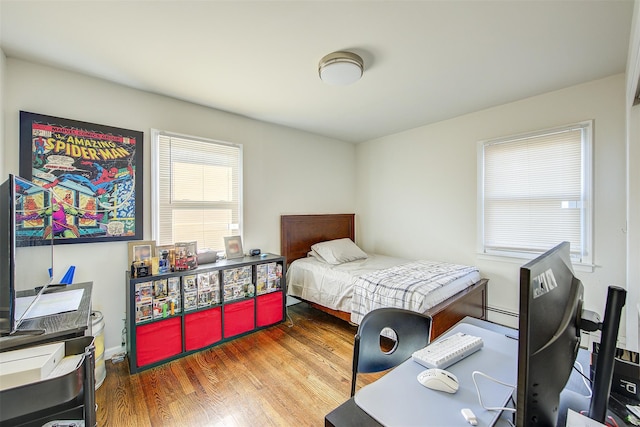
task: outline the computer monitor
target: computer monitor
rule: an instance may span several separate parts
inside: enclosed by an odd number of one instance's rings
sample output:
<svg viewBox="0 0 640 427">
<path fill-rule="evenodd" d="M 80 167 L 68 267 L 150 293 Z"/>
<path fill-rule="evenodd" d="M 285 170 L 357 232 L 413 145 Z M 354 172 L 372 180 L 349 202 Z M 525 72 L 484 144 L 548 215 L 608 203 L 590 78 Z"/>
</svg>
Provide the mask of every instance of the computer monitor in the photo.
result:
<svg viewBox="0 0 640 427">
<path fill-rule="evenodd" d="M 20 325 L 28 316 L 31 309 L 36 306 L 38 300 L 51 282 L 51 275 L 48 271 L 53 271 L 53 237 L 39 234 L 33 230 L 45 228 L 36 226 L 44 224 L 51 219 L 45 219 L 41 214 L 50 203 L 51 196 L 49 191 L 29 181 L 10 174 L 8 179 L 0 185 L 0 336 L 22 333 L 40 333 L 40 330 L 20 329 Z M 16 295 L 18 290 L 25 290 L 31 287 L 40 289 L 34 296 L 17 300 Z M 33 251 L 33 246 L 44 246 L 41 251 Z"/>
<path fill-rule="evenodd" d="M 15 329 L 15 229 L 14 190 L 15 183 L 13 177 L 12 175 L 0 185 L 0 335 L 12 333 Z"/>
<path fill-rule="evenodd" d="M 567 405 L 561 405 L 560 398 L 571 374 L 579 349 L 581 328 L 588 330 L 602 329 L 601 345 L 606 346 L 604 358 L 599 354 L 593 388 L 593 395 L 587 415 L 603 424 L 606 413 L 606 406 L 611 386 L 612 369 L 621 310 L 624 303 L 624 289 L 609 287 L 604 323 L 600 323 L 598 318 L 590 312 L 587 316 L 583 310 L 583 284 L 574 275 L 570 257 L 570 243 L 563 242 L 521 267 L 520 274 L 520 295 L 518 373 L 516 412 L 516 426 L 556 426 L 560 418 L 565 420 Z"/>
</svg>

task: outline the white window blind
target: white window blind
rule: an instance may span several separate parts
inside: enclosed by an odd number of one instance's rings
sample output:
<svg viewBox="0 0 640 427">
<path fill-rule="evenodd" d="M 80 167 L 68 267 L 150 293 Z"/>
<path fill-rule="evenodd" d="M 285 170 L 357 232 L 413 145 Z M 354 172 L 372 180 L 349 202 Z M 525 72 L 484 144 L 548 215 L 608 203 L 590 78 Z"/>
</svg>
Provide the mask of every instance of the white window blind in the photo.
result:
<svg viewBox="0 0 640 427">
<path fill-rule="evenodd" d="M 224 236 L 242 235 L 242 145 L 233 144 L 153 130 L 154 162 L 157 166 L 154 171 L 154 237 L 159 245 L 164 245 L 187 241 L 198 241 L 198 249 L 208 248 L 217 251 L 224 251 Z"/>
<path fill-rule="evenodd" d="M 570 126 L 499 140 L 482 142 L 480 148 L 482 176 L 480 189 L 482 206 L 481 214 L 482 252 L 490 254 L 501 254 L 521 256 L 537 255 L 564 241 L 570 241 L 573 261 L 583 263 L 591 263 L 591 135 L 592 123 L 589 121 Z"/>
</svg>

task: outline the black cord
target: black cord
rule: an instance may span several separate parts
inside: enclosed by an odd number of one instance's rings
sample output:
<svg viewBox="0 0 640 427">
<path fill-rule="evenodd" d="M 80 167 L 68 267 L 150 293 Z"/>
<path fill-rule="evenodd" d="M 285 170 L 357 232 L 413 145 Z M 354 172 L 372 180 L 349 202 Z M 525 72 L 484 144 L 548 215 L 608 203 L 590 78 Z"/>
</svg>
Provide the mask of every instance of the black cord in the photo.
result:
<svg viewBox="0 0 640 427">
<path fill-rule="evenodd" d="M 580 370 L 574 364 L 573 369 L 577 372 L 592 385 L 593 383 L 593 381 L 588 377 Z"/>
<path fill-rule="evenodd" d="M 609 393 L 609 400 L 613 400 L 614 401 L 621 406 L 621 407 L 626 409 L 626 404 L 618 399 L 613 393 Z M 574 369 L 587 381 L 592 385 L 593 381 L 582 372 L 574 365 Z M 606 423 L 606 425 L 611 426 L 618 426 L 614 419 L 612 419 L 615 424 L 612 424 Z M 631 412 L 627 410 L 627 415 Z"/>
<path fill-rule="evenodd" d="M 514 412 L 512 414 L 512 419 L 510 423 L 510 425 L 515 426 L 516 424 L 516 418 L 517 412 Z M 516 410 L 517 411 L 517 404 L 513 397 L 513 393 L 510 397 L 509 401 L 513 403 L 513 406 Z"/>
</svg>

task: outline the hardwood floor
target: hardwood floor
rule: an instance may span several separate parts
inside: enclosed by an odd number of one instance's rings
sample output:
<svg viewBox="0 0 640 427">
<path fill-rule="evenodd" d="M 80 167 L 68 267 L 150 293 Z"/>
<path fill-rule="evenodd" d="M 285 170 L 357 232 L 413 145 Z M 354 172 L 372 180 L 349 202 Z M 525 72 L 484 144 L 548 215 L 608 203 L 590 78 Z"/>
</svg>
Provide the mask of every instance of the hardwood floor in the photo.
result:
<svg viewBox="0 0 640 427">
<path fill-rule="evenodd" d="M 324 426 L 324 416 L 349 398 L 353 341 L 356 327 L 310 307 L 304 302 L 288 308 L 290 318 L 286 322 L 131 376 L 126 361 L 115 364 L 106 360 L 107 377 L 96 393 L 98 426 L 157 426 Z M 382 374 L 360 374 L 358 382 L 359 387 L 378 378 Z"/>
</svg>

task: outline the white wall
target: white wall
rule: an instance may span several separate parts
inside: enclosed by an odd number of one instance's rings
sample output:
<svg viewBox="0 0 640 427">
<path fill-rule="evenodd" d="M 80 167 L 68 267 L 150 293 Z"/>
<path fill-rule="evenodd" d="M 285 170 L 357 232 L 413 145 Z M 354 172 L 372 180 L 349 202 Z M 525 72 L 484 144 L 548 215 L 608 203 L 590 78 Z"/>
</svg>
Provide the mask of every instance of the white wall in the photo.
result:
<svg viewBox="0 0 640 427">
<path fill-rule="evenodd" d="M 607 284 L 625 284 L 626 257 L 625 106 L 625 83 L 623 74 L 452 119 L 360 144 L 354 145 L 261 122 L 112 84 L 97 79 L 9 58 L 5 61 L 3 99 L 5 137 L 0 144 L 6 151 L 3 173 L 18 173 L 19 114 L 21 110 L 144 131 L 144 239 L 150 239 L 149 129 L 155 128 L 244 144 L 245 246 L 279 253 L 279 214 L 288 213 L 357 212 L 357 239 L 365 250 L 411 258 L 427 258 L 479 265 L 484 276 L 490 278 L 489 305 L 516 313 L 518 264 L 481 259 L 476 252 L 476 141 L 590 119 L 595 119 L 595 252 L 596 272 L 578 274 L 585 284 L 587 308 L 602 312 Z M 93 306 L 105 314 L 106 357 L 118 351 L 125 308 L 126 242 L 62 245 L 56 248 L 56 263 L 61 269 L 72 263 L 77 266 L 76 281 L 94 281 Z M 508 324 L 515 319 L 491 313 L 490 319 Z"/>
<path fill-rule="evenodd" d="M 625 134 L 625 75 L 615 76 L 489 109 L 357 145 L 357 187 L 358 241 L 365 250 L 411 258 L 424 258 L 478 265 L 483 276 L 489 278 L 489 306 L 512 312 L 518 312 L 518 269 L 523 262 L 508 263 L 482 258 L 476 252 L 477 173 L 476 158 L 477 141 L 553 127 L 589 119 L 595 119 L 594 160 L 595 164 L 594 181 L 594 256 L 597 267 L 593 273 L 577 272 L 585 287 L 585 308 L 603 313 L 607 285 L 612 284 L 626 286 L 626 246 L 625 223 L 626 219 Z M 490 313 L 490 319 L 517 327 L 516 318 Z"/>
<path fill-rule="evenodd" d="M 1 142 L 6 150 L 4 173 L 19 173 L 19 110 L 137 130 L 144 131 L 144 240 L 151 239 L 150 196 L 149 130 L 153 128 L 244 144 L 244 247 L 280 253 L 280 231 L 279 216 L 284 213 L 354 212 L 355 208 L 354 196 L 355 184 L 355 145 L 270 124 L 132 89 L 82 75 L 8 58 L 6 62 L 6 80 L 4 101 L 6 138 Z M 56 270 L 76 264 L 75 282 L 93 281 L 93 308 L 102 312 L 105 320 L 105 354 L 107 358 L 119 351 L 125 308 L 125 272 L 127 268 L 127 242 L 56 245 L 55 252 Z M 19 272 L 27 266 L 16 266 Z"/>
<path fill-rule="evenodd" d="M 5 80 L 6 58 L 4 53 L 2 49 L 0 49 L 0 182 L 4 181 L 6 174 L 4 167 L 5 159 L 4 143 L 5 139 L 4 134 L 4 94 Z M 2 12 L 2 6 L 0 3 L 0 16 Z"/>
<path fill-rule="evenodd" d="M 7 174 L 5 171 L 5 150 L 4 143 L 5 139 L 4 130 L 4 94 L 5 82 L 6 58 L 4 53 L 0 48 L 0 182 L 3 182 Z"/>
<path fill-rule="evenodd" d="M 627 137 L 628 158 L 627 162 L 628 184 L 628 235 L 627 240 L 628 278 L 627 276 L 628 286 L 627 348 L 637 351 L 640 347 L 640 332 L 639 321 L 640 309 L 639 305 L 640 297 L 640 105 L 633 107 L 633 103 L 640 78 L 640 1 L 636 1 L 634 7 L 626 75 Z"/>
<path fill-rule="evenodd" d="M 637 351 L 640 347 L 640 261 L 640 104 L 629 109 L 628 119 L 629 123 L 628 130 L 628 196 L 629 200 L 628 213 L 628 263 L 627 310 L 628 314 L 627 323 L 627 348 Z"/>
</svg>

